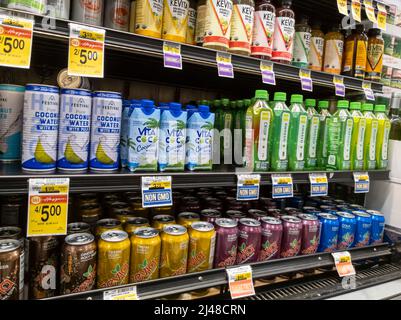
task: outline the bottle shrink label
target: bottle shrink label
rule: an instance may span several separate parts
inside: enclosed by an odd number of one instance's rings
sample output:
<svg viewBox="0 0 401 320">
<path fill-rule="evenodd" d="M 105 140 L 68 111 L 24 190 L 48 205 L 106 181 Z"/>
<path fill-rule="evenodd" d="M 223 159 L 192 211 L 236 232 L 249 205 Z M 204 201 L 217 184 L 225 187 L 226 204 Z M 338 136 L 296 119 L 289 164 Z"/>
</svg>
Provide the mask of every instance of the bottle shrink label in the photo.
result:
<svg viewBox="0 0 401 320">
<path fill-rule="evenodd" d="M 243 4 L 238 4 L 234 6 L 232 18 L 231 27 L 230 45 L 230 49 L 236 49 L 249 52 L 250 54 L 250 46 L 251 42 L 253 25 L 254 21 L 254 9 L 252 6 Z"/>
<path fill-rule="evenodd" d="M 189 0 L 165 0 L 164 3 L 163 26 L 163 31 L 162 35 L 163 39 L 179 42 L 185 42 L 187 25 L 188 18 Z"/>
<path fill-rule="evenodd" d="M 308 59 L 310 48 L 311 34 L 308 32 L 296 32 L 295 35 L 294 45 L 293 58 L 293 62 L 294 64 L 302 67 L 303 66 L 307 67 L 308 63 Z"/>
<path fill-rule="evenodd" d="M 343 52 L 343 45 L 344 45 L 343 41 L 339 40 L 328 40 L 326 43 L 325 57 L 324 64 L 324 71 L 329 73 L 336 74 L 340 74 L 341 72 Z"/>
<path fill-rule="evenodd" d="M 275 26 L 273 45 L 272 60 L 281 60 L 290 62 L 292 60 L 293 46 L 294 48 L 295 19 L 287 17 L 276 17 Z"/>
<path fill-rule="evenodd" d="M 233 4 L 231 0 L 208 0 L 205 27 L 204 45 L 216 45 L 224 47 L 228 49 L 229 45 L 229 39 L 231 27 L 231 21 L 233 8 Z"/>
<path fill-rule="evenodd" d="M 324 43 L 324 39 L 320 37 L 312 37 L 311 39 L 308 59 L 309 63 L 309 69 L 316 71 L 322 71 L 323 61 Z"/>
<path fill-rule="evenodd" d="M 138 0 L 136 6 L 136 27 L 135 32 L 142 35 L 154 37 L 161 38 L 162 25 L 163 11 L 163 0 Z"/>
<path fill-rule="evenodd" d="M 256 11 L 255 13 L 253 33 L 252 39 L 251 54 L 254 55 L 264 56 L 271 57 L 272 55 L 273 38 L 275 21 L 275 13 L 270 11 Z"/>
</svg>

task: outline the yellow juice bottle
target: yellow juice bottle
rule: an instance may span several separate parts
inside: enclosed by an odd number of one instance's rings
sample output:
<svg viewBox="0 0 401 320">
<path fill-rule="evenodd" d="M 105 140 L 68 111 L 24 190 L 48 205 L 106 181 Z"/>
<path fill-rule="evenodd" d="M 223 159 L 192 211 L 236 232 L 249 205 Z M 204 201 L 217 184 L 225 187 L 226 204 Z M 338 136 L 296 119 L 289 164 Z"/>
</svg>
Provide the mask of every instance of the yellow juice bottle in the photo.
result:
<svg viewBox="0 0 401 320">
<path fill-rule="evenodd" d="M 364 145 L 366 126 L 366 119 L 361 111 L 361 102 L 352 102 L 350 105 L 351 115 L 354 121 L 354 125 L 352 134 L 351 145 L 351 170 L 359 170 L 363 169 L 364 161 Z"/>
<path fill-rule="evenodd" d="M 385 113 L 386 107 L 385 105 L 376 105 L 374 110 L 376 117 L 378 121 L 378 131 L 376 151 L 376 169 L 386 169 L 388 165 L 388 152 L 389 138 L 391 127 L 391 123 Z"/>
<path fill-rule="evenodd" d="M 373 104 L 369 103 L 364 103 L 362 106 L 363 115 L 366 120 L 366 127 L 364 147 L 364 170 L 371 170 L 376 168 L 376 145 L 378 129 L 379 124 L 377 119 L 373 112 Z"/>
</svg>

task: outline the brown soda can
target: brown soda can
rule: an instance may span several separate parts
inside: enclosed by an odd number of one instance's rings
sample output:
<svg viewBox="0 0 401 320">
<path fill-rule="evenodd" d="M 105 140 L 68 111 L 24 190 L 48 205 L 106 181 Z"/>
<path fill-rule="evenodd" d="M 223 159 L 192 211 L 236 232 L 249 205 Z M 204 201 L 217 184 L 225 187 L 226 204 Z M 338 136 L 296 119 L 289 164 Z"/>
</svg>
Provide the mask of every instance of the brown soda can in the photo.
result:
<svg viewBox="0 0 401 320">
<path fill-rule="evenodd" d="M 1 239 L 0 242 L 0 300 L 19 300 L 20 266 L 20 241 L 13 239 Z"/>
<path fill-rule="evenodd" d="M 102 212 L 101 208 L 99 204 L 95 204 L 89 203 L 91 204 L 85 204 L 81 206 L 79 210 L 79 214 L 81 222 L 83 222 L 87 223 L 91 226 L 92 230 L 94 228 L 97 221 L 101 219 L 102 213 Z"/>
</svg>

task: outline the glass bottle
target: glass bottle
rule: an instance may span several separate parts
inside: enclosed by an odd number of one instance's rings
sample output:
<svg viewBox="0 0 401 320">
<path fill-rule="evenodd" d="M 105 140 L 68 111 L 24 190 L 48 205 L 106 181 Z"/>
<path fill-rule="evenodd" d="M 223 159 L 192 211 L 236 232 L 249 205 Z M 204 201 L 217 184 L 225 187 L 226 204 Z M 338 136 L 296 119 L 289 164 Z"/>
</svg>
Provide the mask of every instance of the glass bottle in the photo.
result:
<svg viewBox="0 0 401 320">
<path fill-rule="evenodd" d="M 333 74 L 341 74 L 342 65 L 344 38 L 343 34 L 338 30 L 340 30 L 338 26 L 332 26 L 329 32 L 325 36 L 325 41 L 324 60 L 323 71 Z"/>
<path fill-rule="evenodd" d="M 347 37 L 345 41 L 344 58 L 343 70 L 342 74 L 348 76 L 364 79 L 366 64 L 367 56 L 367 50 L 368 38 L 364 31 L 365 31 L 363 24 L 358 24 L 355 29 L 353 29 L 351 34 Z"/>
</svg>

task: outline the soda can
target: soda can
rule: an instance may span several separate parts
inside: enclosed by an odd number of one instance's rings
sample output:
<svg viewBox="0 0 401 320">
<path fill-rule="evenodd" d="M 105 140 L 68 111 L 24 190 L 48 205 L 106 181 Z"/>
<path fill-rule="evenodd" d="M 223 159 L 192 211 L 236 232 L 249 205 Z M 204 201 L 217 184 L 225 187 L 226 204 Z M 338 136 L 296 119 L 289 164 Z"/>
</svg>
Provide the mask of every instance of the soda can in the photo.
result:
<svg viewBox="0 0 401 320">
<path fill-rule="evenodd" d="M 118 220 L 123 224 L 125 224 L 128 220 L 136 217 L 132 208 L 128 207 L 129 208 L 121 210 L 117 213 L 113 214 L 113 218 L 114 217 Z"/>
<path fill-rule="evenodd" d="M 105 19 L 104 26 L 108 28 L 124 31 L 128 31 L 129 27 L 130 11 L 130 0 L 106 0 L 105 15 Z"/>
<path fill-rule="evenodd" d="M 73 1 L 72 10 L 72 20 L 82 23 L 99 26 L 103 25 L 104 4 L 104 0 L 82 0 L 80 1 Z"/>
<path fill-rule="evenodd" d="M 59 122 L 59 89 L 54 86 L 38 85 L 29 83 L 26 87 L 24 98 L 23 125 L 22 154 L 22 169 L 27 171 L 36 172 L 54 172 L 56 168 L 57 149 Z"/>
<path fill-rule="evenodd" d="M 9 196 L 0 198 L 0 225 L 7 226 L 13 226 L 17 227 L 21 225 L 22 218 L 26 211 L 23 206 L 24 201 L 23 197 L 19 196 Z"/>
<path fill-rule="evenodd" d="M 15 9 L 28 12 L 30 13 L 42 15 L 45 14 L 47 0 L 30 0 L 26 1 L 22 0 L 10 0 L 8 1 L 7 2 L 7 7 L 10 9 Z"/>
<path fill-rule="evenodd" d="M 92 103 L 91 92 L 83 89 L 61 89 L 60 122 L 58 140 L 58 153 L 57 168 L 62 171 L 73 172 L 82 172 L 88 169 L 91 115 Z"/>
<path fill-rule="evenodd" d="M 213 268 L 214 255 L 215 251 L 216 233 L 213 224 L 208 222 L 203 221 L 193 222 L 189 228 L 189 238 L 188 261 L 187 273 L 198 272 L 208 270 Z"/>
<path fill-rule="evenodd" d="M 259 221 L 262 219 L 260 218 L 266 217 L 268 216 L 267 212 L 262 210 L 254 209 L 250 209 L 249 211 L 248 209 L 248 214 L 249 218 L 255 219 Z"/>
<path fill-rule="evenodd" d="M 181 212 L 178 216 L 178 224 L 182 225 L 187 228 L 189 228 L 190 225 L 195 222 L 200 221 L 200 217 L 199 214 L 192 212 Z"/>
<path fill-rule="evenodd" d="M 153 217 L 152 227 L 158 230 L 158 231 L 162 231 L 164 227 L 164 226 L 169 225 L 176 224 L 175 218 L 171 215 L 157 215 Z"/>
<path fill-rule="evenodd" d="M 131 242 L 131 251 L 130 274 L 130 283 L 152 280 L 159 278 L 159 270 L 161 251 L 161 239 L 159 235 L 159 231 L 153 228 L 147 227 L 140 227 L 134 231 L 130 238 Z"/>
<path fill-rule="evenodd" d="M 356 211 L 362 211 L 366 212 L 366 210 L 363 206 L 356 204 L 349 204 L 348 206 L 351 210 Z"/>
<path fill-rule="evenodd" d="M 304 205 L 304 201 L 303 197 L 299 196 L 294 196 L 294 197 L 289 199 L 290 203 L 290 206 L 301 210 Z"/>
<path fill-rule="evenodd" d="M 345 250 L 351 248 L 353 244 L 355 237 L 356 224 L 356 220 L 354 215 L 347 212 L 337 212 L 336 215 L 338 216 L 339 220 L 338 244 L 337 247 L 338 250 Z"/>
<path fill-rule="evenodd" d="M 96 282 L 97 258 L 97 247 L 94 236 L 89 233 L 77 233 L 66 236 L 61 253 L 60 291 L 60 294 L 69 294 L 83 292 L 95 289 Z"/>
<path fill-rule="evenodd" d="M 25 87 L 16 85 L 0 84 L 0 162 L 4 162 L 19 161 L 21 158 L 21 145 L 22 123 Z"/>
<path fill-rule="evenodd" d="M 67 226 L 67 235 L 81 233 L 91 233 L 91 229 L 89 224 L 84 222 L 75 222 L 73 223 L 69 223 Z"/>
<path fill-rule="evenodd" d="M 97 221 L 101 219 L 102 213 L 101 208 L 98 204 L 88 203 L 90 204 L 85 204 L 79 207 L 79 215 L 81 222 L 84 222 L 90 225 L 91 229 L 94 231 Z"/>
<path fill-rule="evenodd" d="M 286 258 L 295 256 L 299 254 L 301 248 L 302 232 L 302 221 L 298 217 L 285 215 L 281 217 L 283 225 L 283 233 L 282 240 L 280 258 Z"/>
<path fill-rule="evenodd" d="M 160 274 L 160 278 L 162 278 L 179 275 L 185 274 L 187 270 L 188 251 L 189 243 L 189 236 L 186 228 L 181 225 L 174 224 L 165 226 L 161 235 L 162 246 L 161 253 Z"/>
<path fill-rule="evenodd" d="M 315 215 L 321 212 L 318 208 L 311 206 L 304 206 L 303 208 L 303 212 L 309 214 L 313 214 Z"/>
<path fill-rule="evenodd" d="M 372 225 L 372 217 L 368 213 L 361 211 L 353 211 L 352 213 L 356 218 L 356 230 L 354 242 L 353 246 L 356 247 L 363 247 L 369 245 L 371 237 Z"/>
<path fill-rule="evenodd" d="M 96 222 L 96 230 L 95 234 L 97 238 L 101 237 L 102 234 L 107 231 L 118 230 L 123 230 L 121 221 L 120 221 L 116 219 L 109 218 L 105 219 L 99 220 Z"/>
<path fill-rule="evenodd" d="M 385 223 L 385 218 L 383 214 L 379 211 L 373 210 L 367 210 L 366 212 L 370 215 L 372 220 L 372 224 L 370 242 L 371 245 L 379 244 L 383 242 Z"/>
<path fill-rule="evenodd" d="M 133 218 L 129 218 L 125 223 L 123 227 L 124 227 L 124 231 L 126 231 L 130 237 L 131 236 L 132 236 L 137 229 L 143 227 L 150 227 L 149 221 L 147 218 L 139 217 L 135 217 Z"/>
<path fill-rule="evenodd" d="M 114 92 L 98 91 L 93 93 L 92 124 L 91 130 L 90 159 L 90 169 L 103 172 L 118 170 L 119 166 L 119 150 L 121 129 L 122 103 L 121 94 Z"/>
<path fill-rule="evenodd" d="M 281 210 L 279 209 L 268 209 L 268 215 L 273 217 L 280 218 L 282 214 Z"/>
<path fill-rule="evenodd" d="M 302 213 L 302 210 L 298 209 L 299 208 L 290 207 L 286 207 L 284 210 L 285 214 L 288 215 L 294 215 L 294 216 Z"/>
<path fill-rule="evenodd" d="M 222 268 L 234 265 L 236 262 L 237 249 L 238 237 L 238 225 L 237 221 L 233 219 L 223 218 L 217 218 L 215 222 L 216 236 L 216 242 L 214 264 L 214 268 Z"/>
<path fill-rule="evenodd" d="M 333 202 L 337 205 L 345 205 L 346 204 L 345 200 L 341 199 L 334 199 Z"/>
<path fill-rule="evenodd" d="M 320 252 L 334 252 L 337 248 L 338 241 L 339 221 L 338 217 L 334 215 L 327 213 L 319 213 L 318 216 L 320 223 L 321 234 L 320 237 L 320 244 L 318 250 Z"/>
<path fill-rule="evenodd" d="M 282 239 L 283 229 L 282 221 L 280 219 L 272 217 L 262 217 L 260 221 L 261 221 L 262 230 L 261 243 L 261 249 L 259 255 L 259 261 L 263 261 L 277 259 L 280 254 L 281 243 Z"/>
<path fill-rule="evenodd" d="M 18 240 L 12 239 L 0 239 L 0 282 L 1 286 L 0 295 L 0 300 L 20 300 L 20 264 L 21 266 L 20 258 L 21 254 L 20 243 Z"/>
<path fill-rule="evenodd" d="M 97 288 L 106 288 L 116 286 L 124 285 L 129 283 L 130 248 L 131 244 L 128 235 L 125 231 L 117 230 L 112 230 L 102 233 L 98 243 L 97 284 Z"/>
<path fill-rule="evenodd" d="M 133 211 L 133 214 L 138 217 L 148 218 L 150 214 L 150 212 L 149 208 L 143 208 L 142 205 L 142 199 L 139 195 L 139 197 L 132 197 L 128 199 L 127 200 L 130 206 Z"/>
<path fill-rule="evenodd" d="M 261 234 L 262 230 L 261 226 L 261 222 L 255 219 L 245 218 L 239 219 L 238 234 L 238 249 L 237 253 L 236 264 L 240 264 L 256 262 L 258 261 L 259 254 L 261 246 Z"/>
<path fill-rule="evenodd" d="M 57 19 L 63 19 L 68 20 L 70 16 L 70 0 L 47 0 L 47 11 L 51 17 L 53 17 Z"/>
<path fill-rule="evenodd" d="M 57 79 L 57 83 L 60 88 L 65 89 L 85 89 L 89 90 L 91 89 L 91 85 L 89 79 L 85 77 L 68 75 L 68 70 L 69 69 L 65 68 L 58 73 Z"/>
<path fill-rule="evenodd" d="M 216 219 L 221 218 L 222 215 L 220 211 L 213 209 L 205 209 L 201 211 L 201 220 L 204 221 L 209 222 L 213 224 L 215 223 Z"/>
<path fill-rule="evenodd" d="M 320 209 L 323 213 L 328 213 L 333 214 L 335 215 L 338 211 L 336 207 L 334 206 L 326 205 L 322 205 L 321 204 Z"/>
<path fill-rule="evenodd" d="M 117 219 L 117 215 L 118 216 L 127 212 L 128 211 L 132 210 L 131 209 L 129 204 L 125 202 L 120 200 L 115 200 L 117 201 L 113 201 L 107 202 L 108 212 L 109 216 L 110 216 Z"/>
<path fill-rule="evenodd" d="M 302 222 L 302 236 L 301 255 L 313 254 L 317 251 L 319 244 L 320 228 L 320 224 L 318 219 L 315 215 L 309 214 L 299 214 L 298 216 Z"/>
<path fill-rule="evenodd" d="M 229 210 L 225 212 L 227 213 L 226 214 L 227 218 L 233 219 L 238 222 L 239 222 L 240 219 L 246 218 L 246 214 L 240 211 L 236 210 Z"/>
</svg>

